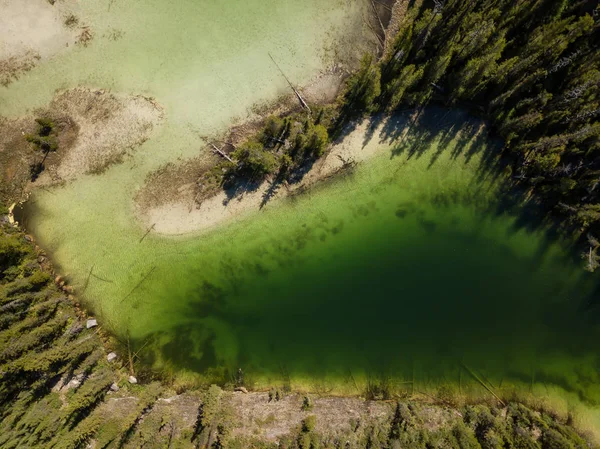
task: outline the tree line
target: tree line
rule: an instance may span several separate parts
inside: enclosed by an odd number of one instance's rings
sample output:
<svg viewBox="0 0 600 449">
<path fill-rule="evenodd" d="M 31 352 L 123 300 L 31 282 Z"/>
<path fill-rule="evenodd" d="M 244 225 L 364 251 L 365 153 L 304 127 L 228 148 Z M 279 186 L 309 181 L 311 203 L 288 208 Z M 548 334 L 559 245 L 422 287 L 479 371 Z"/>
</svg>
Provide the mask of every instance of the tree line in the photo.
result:
<svg viewBox="0 0 600 449">
<path fill-rule="evenodd" d="M 587 235 L 590 247 L 586 255 L 588 270 L 596 269 L 598 241 L 594 236 L 600 234 L 600 59 L 598 50 L 600 9 L 597 1 L 585 0 L 445 0 L 424 1 L 423 6 L 410 8 L 387 53 L 378 62 L 371 56 L 366 56 L 359 71 L 349 79 L 337 119 L 330 132 L 339 132 L 348 121 L 375 112 L 391 113 L 409 107 L 422 107 L 433 102 L 451 107 L 467 108 L 489 120 L 493 131 L 506 142 L 501 154 L 508 163 L 507 174 L 547 209 L 557 214 L 564 228 L 579 235 Z"/>
<path fill-rule="evenodd" d="M 587 235 L 586 266 L 591 272 L 599 265 L 600 205 L 600 65 L 599 39 L 600 7 L 595 0 L 424 0 L 409 7 L 399 29 L 381 59 L 368 54 L 363 58 L 360 69 L 347 80 L 344 91 L 336 104 L 314 108 L 313 114 L 295 113 L 282 120 L 272 117 L 267 121 L 264 130 L 232 154 L 234 163 L 227 163 L 227 175 L 223 178 L 219 169 L 218 182 L 249 177 L 259 181 L 270 175 L 282 180 L 293 180 L 297 172 L 304 173 L 303 167 L 322 155 L 328 142 L 338 136 L 348 123 L 374 113 L 392 113 L 409 108 L 421 108 L 432 103 L 468 109 L 489 120 L 492 132 L 505 141 L 501 155 L 507 164 L 506 172 L 527 198 L 531 198 L 558 217 L 562 229 L 579 237 Z"/>
</svg>

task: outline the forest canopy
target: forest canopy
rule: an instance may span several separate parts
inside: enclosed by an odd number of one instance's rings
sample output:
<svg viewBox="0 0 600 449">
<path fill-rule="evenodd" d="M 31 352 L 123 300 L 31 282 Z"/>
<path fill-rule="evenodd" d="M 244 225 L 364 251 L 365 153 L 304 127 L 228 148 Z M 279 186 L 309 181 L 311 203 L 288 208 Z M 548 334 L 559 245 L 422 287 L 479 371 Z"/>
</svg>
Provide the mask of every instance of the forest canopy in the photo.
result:
<svg viewBox="0 0 600 449">
<path fill-rule="evenodd" d="M 534 1 L 494 0 L 435 0 L 409 10 L 390 48 L 378 63 L 368 56 L 363 60 L 362 67 L 350 80 L 333 132 L 339 131 L 348 120 L 374 111 L 391 112 L 409 107 L 422 107 L 432 102 L 469 109 L 489 119 L 493 130 L 506 142 L 502 152 L 509 165 L 508 172 L 514 181 L 530 192 L 549 210 L 557 213 L 565 227 L 579 234 L 587 232 L 595 254 L 594 235 L 600 234 L 600 122 L 600 55 L 598 51 L 600 7 L 596 1 L 538 0 Z"/>
</svg>

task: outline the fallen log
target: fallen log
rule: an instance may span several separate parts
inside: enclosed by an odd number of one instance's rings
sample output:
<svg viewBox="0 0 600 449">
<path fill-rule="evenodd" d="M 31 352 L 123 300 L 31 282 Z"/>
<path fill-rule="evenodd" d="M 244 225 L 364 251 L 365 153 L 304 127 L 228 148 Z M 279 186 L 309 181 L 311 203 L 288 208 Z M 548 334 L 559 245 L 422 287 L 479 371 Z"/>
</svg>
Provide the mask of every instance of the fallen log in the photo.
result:
<svg viewBox="0 0 600 449">
<path fill-rule="evenodd" d="M 306 102 L 302 97 L 298 91 L 294 86 L 274 59 L 270 53 L 267 53 L 279 71 L 285 79 L 299 101 L 302 107 L 308 111 L 309 113 L 313 113 L 312 112 L 310 108 Z"/>
<path fill-rule="evenodd" d="M 212 143 L 210 143 L 214 153 L 219 155 L 224 158 L 228 161 L 232 163 L 234 163 L 234 161 L 225 153 L 217 147 Z"/>
<path fill-rule="evenodd" d="M 373 27 L 369 22 L 368 20 L 363 17 L 363 21 L 372 32 L 376 38 L 377 38 L 379 43 L 382 48 L 385 48 L 385 42 L 383 38 L 380 35 Z"/>
<path fill-rule="evenodd" d="M 371 4 L 376 17 L 378 21 L 381 28 L 382 32 L 385 38 L 386 32 L 386 30 L 380 17 L 376 7 L 375 4 L 374 0 L 371 0 Z"/>
<path fill-rule="evenodd" d="M 83 288 L 82 293 L 86 293 L 85 292 L 89 284 L 90 278 L 92 275 L 92 273 L 95 265 L 96 264 L 92 265 L 89 272 L 87 277 Z"/>
</svg>

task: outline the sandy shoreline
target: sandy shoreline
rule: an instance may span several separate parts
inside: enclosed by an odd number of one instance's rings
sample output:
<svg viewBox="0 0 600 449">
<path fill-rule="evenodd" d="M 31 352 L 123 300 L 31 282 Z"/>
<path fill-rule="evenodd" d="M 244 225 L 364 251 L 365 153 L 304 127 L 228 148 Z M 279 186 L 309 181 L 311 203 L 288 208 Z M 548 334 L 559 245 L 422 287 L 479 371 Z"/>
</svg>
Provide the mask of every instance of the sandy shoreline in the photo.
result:
<svg viewBox="0 0 600 449">
<path fill-rule="evenodd" d="M 153 229 L 154 233 L 166 235 L 178 235 L 201 232 L 250 214 L 258 212 L 281 199 L 309 189 L 324 180 L 341 173 L 352 165 L 359 164 L 381 153 L 383 140 L 374 137 L 365 144 L 364 140 L 368 130 L 372 136 L 379 136 L 386 122 L 381 121 L 373 131 L 368 129 L 370 120 L 362 120 L 343 140 L 331 144 L 328 153 L 317 161 L 306 174 L 300 182 L 293 184 L 285 184 L 278 187 L 275 193 L 268 195 L 274 179 L 267 179 L 255 190 L 247 191 L 230 198 L 227 192 L 221 191 L 216 195 L 205 200 L 198 206 L 195 201 L 192 186 L 182 186 L 179 197 L 158 206 L 145 208 L 138 207 L 136 213 L 143 227 Z M 398 135 L 404 137 L 410 129 L 407 125 Z M 263 204 L 266 194 L 270 197 L 267 205 Z M 415 111 L 411 117 L 417 116 Z"/>
</svg>

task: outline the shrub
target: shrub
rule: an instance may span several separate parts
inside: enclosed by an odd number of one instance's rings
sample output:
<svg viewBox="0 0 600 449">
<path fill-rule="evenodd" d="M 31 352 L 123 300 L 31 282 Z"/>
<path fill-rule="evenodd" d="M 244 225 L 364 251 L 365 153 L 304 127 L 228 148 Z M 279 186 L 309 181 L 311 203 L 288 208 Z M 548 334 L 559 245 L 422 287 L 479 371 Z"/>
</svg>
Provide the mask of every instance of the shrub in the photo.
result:
<svg viewBox="0 0 600 449">
<path fill-rule="evenodd" d="M 38 125 L 38 135 L 41 136 L 46 137 L 50 135 L 54 129 L 54 124 L 50 119 L 44 118 L 37 118 L 35 120 Z"/>
<path fill-rule="evenodd" d="M 311 415 L 307 417 L 302 421 L 302 431 L 305 433 L 312 432 L 314 429 L 316 425 L 316 417 L 313 415 Z"/>
<path fill-rule="evenodd" d="M 34 121 L 38 124 L 38 128 L 35 134 L 27 134 L 25 137 L 26 140 L 45 153 L 58 150 L 58 145 L 55 134 L 55 125 L 50 119 L 44 118 L 38 118 Z"/>
<path fill-rule="evenodd" d="M 308 396 L 304 396 L 303 400 L 302 409 L 303 411 L 307 411 L 312 410 L 313 406 L 313 403 L 310 397 Z"/>
<path fill-rule="evenodd" d="M 318 157 L 322 156 L 326 148 L 329 141 L 329 136 L 326 128 L 322 125 L 317 125 L 312 128 L 308 140 L 307 145 L 307 149 L 313 156 Z"/>
<path fill-rule="evenodd" d="M 266 145 L 273 143 L 273 139 L 280 139 L 286 125 L 283 119 L 279 117 L 275 116 L 271 116 L 267 118 L 263 132 L 262 139 L 263 143 Z"/>
<path fill-rule="evenodd" d="M 283 393 L 280 388 L 274 388 L 270 390 L 268 394 L 269 402 L 274 401 L 279 401 L 284 398 L 283 397 Z"/>
<path fill-rule="evenodd" d="M 29 134 L 24 138 L 31 143 L 39 149 L 46 153 L 49 152 L 58 150 L 58 145 L 54 136 L 41 136 Z"/>
<path fill-rule="evenodd" d="M 249 177 L 253 179 L 259 179 L 274 172 L 277 168 L 277 161 L 274 155 L 264 149 L 260 143 L 252 142 L 254 143 L 249 143 L 235 151 L 232 156 L 238 163 L 237 171 L 241 174 Z"/>
</svg>

